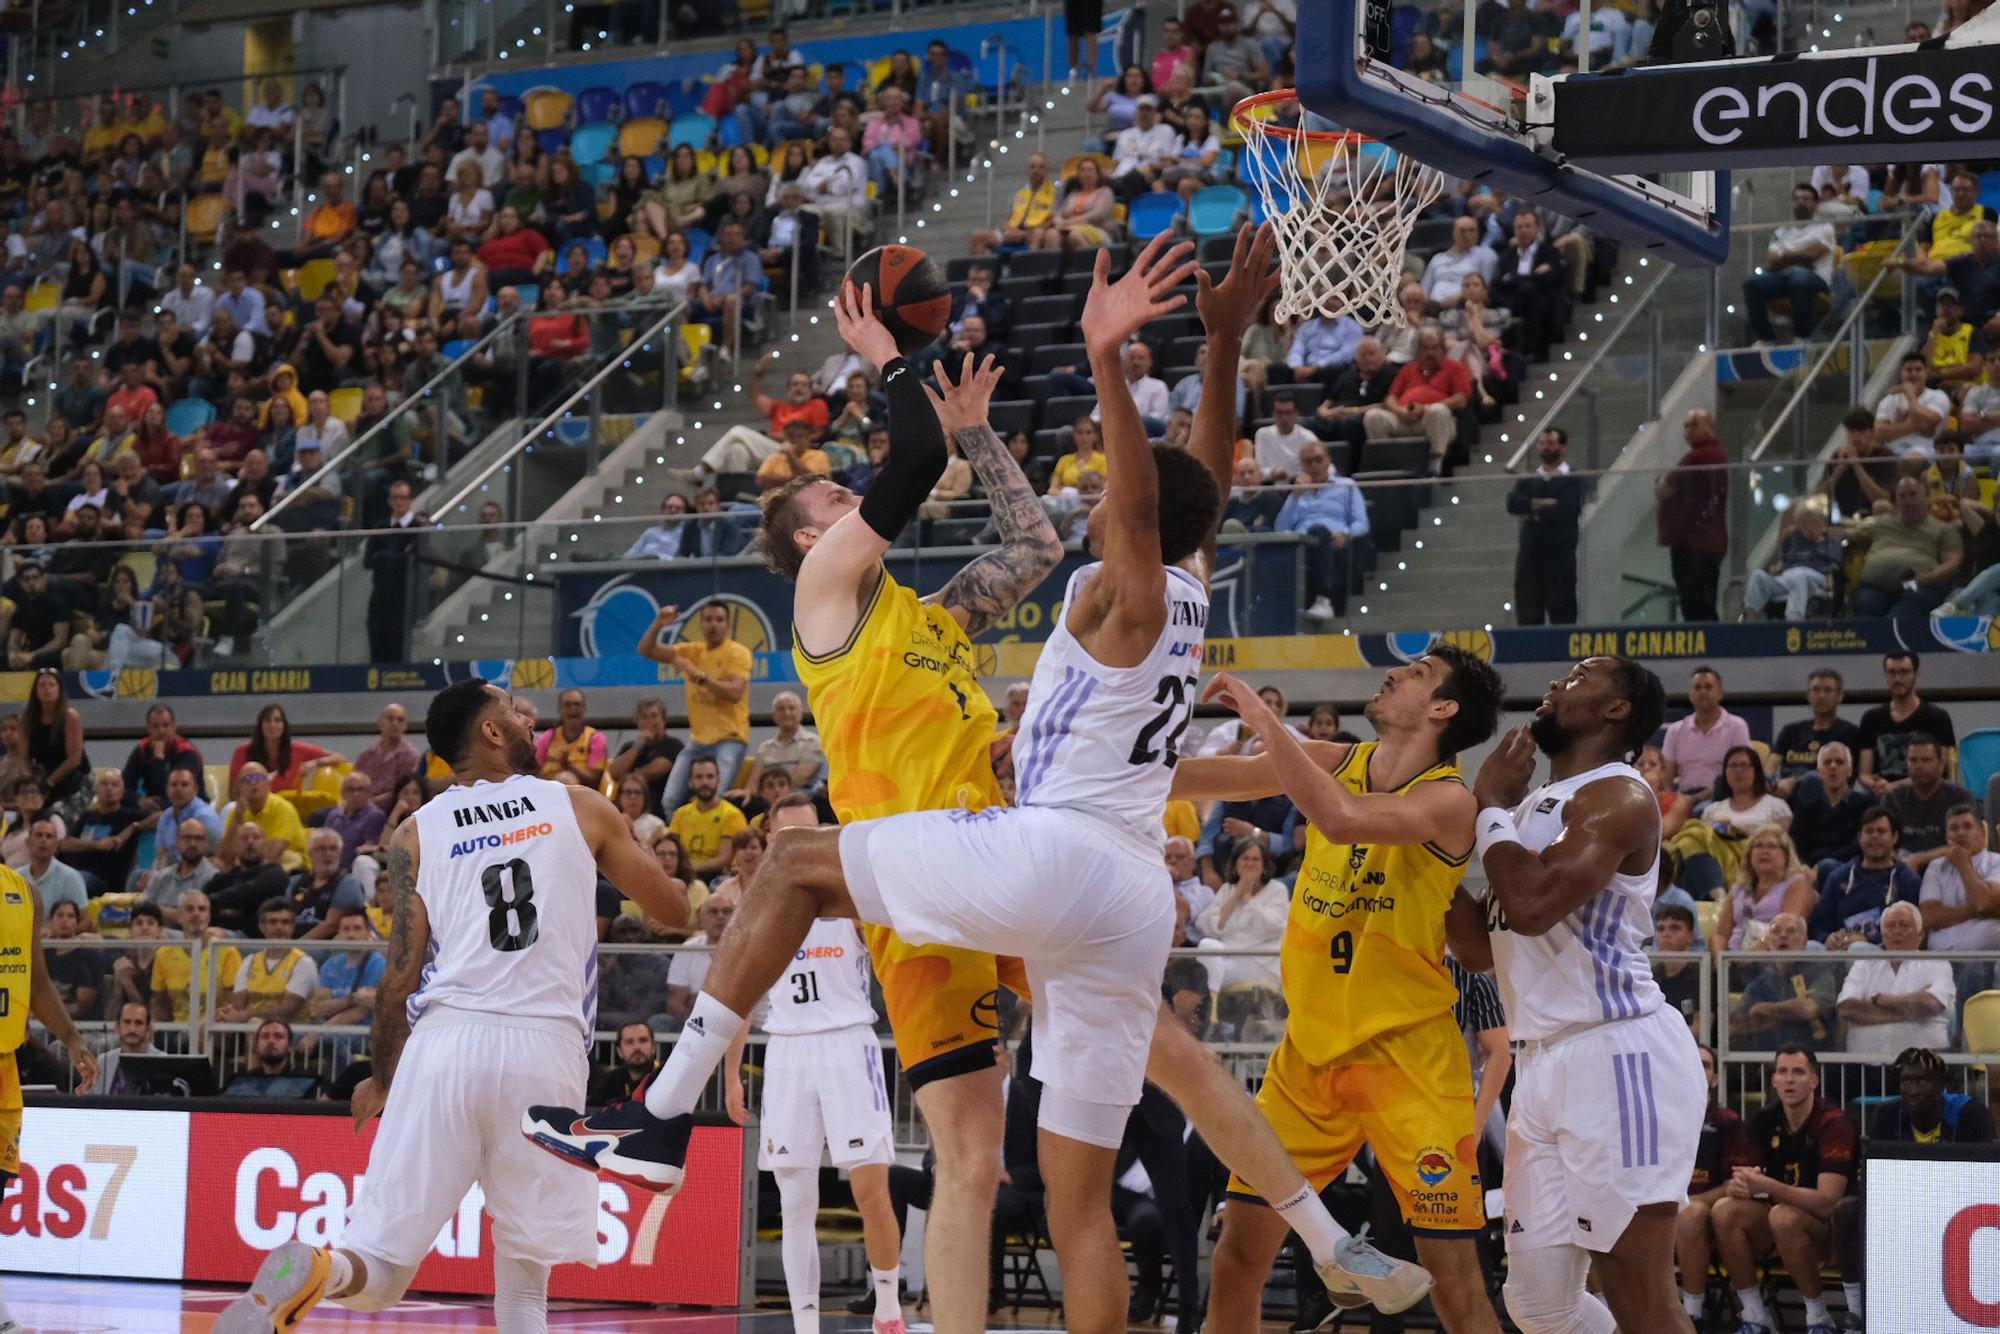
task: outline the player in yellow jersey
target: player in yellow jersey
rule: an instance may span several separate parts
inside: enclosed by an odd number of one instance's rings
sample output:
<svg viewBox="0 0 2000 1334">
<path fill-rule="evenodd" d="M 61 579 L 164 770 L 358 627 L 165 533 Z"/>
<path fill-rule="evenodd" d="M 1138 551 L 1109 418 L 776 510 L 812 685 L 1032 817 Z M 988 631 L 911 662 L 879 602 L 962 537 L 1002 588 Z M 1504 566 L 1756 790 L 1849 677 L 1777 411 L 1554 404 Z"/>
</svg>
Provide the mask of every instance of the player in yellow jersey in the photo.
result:
<svg viewBox="0 0 2000 1334">
<path fill-rule="evenodd" d="M 1205 694 L 1232 707 L 1264 743 L 1259 755 L 1183 760 L 1176 773 L 1175 795 L 1204 799 L 1253 799 L 1285 792 L 1308 821 L 1305 857 L 1294 886 L 1281 955 L 1287 1024 L 1256 1100 L 1286 1149 L 1316 1189 L 1340 1176 L 1366 1141 L 1400 1200 L 1421 1260 L 1437 1282 L 1431 1299 L 1451 1334 L 1497 1334 L 1498 1324 L 1486 1291 L 1474 1239 L 1485 1223 L 1469 1058 L 1452 1010 L 1458 996 L 1443 957 L 1448 938 L 1462 964 L 1479 971 L 1491 967 L 1482 910 L 1460 884 L 1473 847 L 1475 806 L 1455 764 L 1455 755 L 1493 735 L 1502 703 L 1502 684 L 1491 666 L 1461 649 L 1441 645 L 1409 665 L 1392 669 L 1366 711 L 1380 740 L 1353 744 L 1299 741 L 1255 691 L 1227 673 L 1214 678 Z M 1255 1324 L 1263 1285 L 1285 1236 L 1285 1222 L 1237 1178 L 1212 1263 L 1208 1331 L 1248 1329 Z"/>
<path fill-rule="evenodd" d="M 23 1099 L 15 1053 L 25 1039 L 30 1014 L 64 1045 L 80 1091 L 95 1086 L 99 1073 L 97 1059 L 78 1034 L 42 961 L 43 911 L 37 893 L 16 870 L 0 866 L 0 1189 L 5 1189 L 19 1173 Z M 15 1334 L 19 1329 L 0 1297 L 0 1334 Z"/>
</svg>

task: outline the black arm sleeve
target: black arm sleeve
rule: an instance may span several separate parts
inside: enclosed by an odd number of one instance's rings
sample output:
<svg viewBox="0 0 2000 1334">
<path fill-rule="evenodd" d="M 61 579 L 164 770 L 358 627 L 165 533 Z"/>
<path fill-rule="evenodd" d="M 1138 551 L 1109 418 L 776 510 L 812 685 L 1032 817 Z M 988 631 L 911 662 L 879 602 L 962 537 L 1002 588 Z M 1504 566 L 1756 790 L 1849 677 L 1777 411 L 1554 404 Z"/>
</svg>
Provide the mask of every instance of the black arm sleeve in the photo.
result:
<svg viewBox="0 0 2000 1334">
<path fill-rule="evenodd" d="M 949 461 L 944 431 L 912 365 L 900 356 L 885 365 L 883 387 L 887 398 L 891 443 L 888 458 L 870 486 L 859 507 L 863 521 L 886 541 L 895 541 L 941 478 Z"/>
</svg>

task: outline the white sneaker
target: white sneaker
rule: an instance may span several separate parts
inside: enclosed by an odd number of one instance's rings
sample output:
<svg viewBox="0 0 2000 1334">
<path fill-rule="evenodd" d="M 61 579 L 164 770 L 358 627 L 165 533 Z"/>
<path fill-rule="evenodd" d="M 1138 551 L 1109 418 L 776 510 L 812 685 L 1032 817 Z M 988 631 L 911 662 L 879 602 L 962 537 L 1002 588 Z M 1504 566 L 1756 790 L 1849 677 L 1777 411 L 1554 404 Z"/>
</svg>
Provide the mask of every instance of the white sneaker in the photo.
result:
<svg viewBox="0 0 2000 1334">
<path fill-rule="evenodd" d="M 1331 1301 L 1345 1310 L 1371 1305 L 1386 1316 L 1405 1311 L 1425 1298 L 1433 1286 L 1433 1277 L 1421 1266 L 1384 1255 L 1369 1242 L 1365 1228 L 1361 1234 L 1346 1238 L 1337 1245 L 1334 1262 L 1316 1269 Z"/>
<path fill-rule="evenodd" d="M 1309 619 L 1319 621 L 1327 621 L 1335 618 L 1336 613 L 1327 597 L 1321 596 L 1305 609 L 1304 616 Z"/>
</svg>

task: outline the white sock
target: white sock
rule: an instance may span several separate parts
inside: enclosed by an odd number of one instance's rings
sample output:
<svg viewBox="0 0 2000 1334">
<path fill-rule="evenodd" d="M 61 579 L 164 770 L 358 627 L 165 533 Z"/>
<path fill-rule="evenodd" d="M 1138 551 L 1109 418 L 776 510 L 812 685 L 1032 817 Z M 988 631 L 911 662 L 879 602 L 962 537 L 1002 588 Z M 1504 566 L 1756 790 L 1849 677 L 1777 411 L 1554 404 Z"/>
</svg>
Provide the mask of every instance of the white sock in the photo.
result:
<svg viewBox="0 0 2000 1334">
<path fill-rule="evenodd" d="M 745 1020 L 707 992 L 701 992 L 665 1064 L 648 1089 L 645 1101 L 649 1113 L 664 1119 L 691 1113 Z"/>
<path fill-rule="evenodd" d="M 899 1287 L 900 1269 L 880 1270 L 871 1267 L 870 1274 L 876 1302 L 875 1309 L 875 1318 L 887 1320 L 901 1318 Z"/>
<path fill-rule="evenodd" d="M 1833 1322 L 1822 1296 L 1806 1297 L 1804 1301 L 1808 1325 L 1831 1325 Z"/>
<path fill-rule="evenodd" d="M 1740 1305 L 1743 1322 L 1767 1326 L 1771 1325 L 1771 1317 L 1758 1288 L 1736 1289 L 1736 1296 Z"/>
<path fill-rule="evenodd" d="M 1684 1309 L 1690 1317 L 1698 1321 L 1704 1312 L 1704 1295 L 1700 1294 L 1683 1292 L 1682 1297 Z"/>
<path fill-rule="evenodd" d="M 1336 1247 L 1350 1235 L 1335 1221 L 1308 1182 L 1287 1200 L 1273 1203 L 1273 1207 L 1307 1246 L 1316 1266 L 1334 1263 Z"/>
<path fill-rule="evenodd" d="M 329 1248 L 330 1270 L 326 1290 L 329 1295 L 345 1293 L 353 1281 L 353 1266 L 346 1253 L 337 1248 Z"/>
<path fill-rule="evenodd" d="M 1847 1310 L 1854 1315 L 1859 1316 L 1863 1313 L 1863 1301 L 1862 1286 L 1859 1282 L 1841 1284 Z"/>
</svg>

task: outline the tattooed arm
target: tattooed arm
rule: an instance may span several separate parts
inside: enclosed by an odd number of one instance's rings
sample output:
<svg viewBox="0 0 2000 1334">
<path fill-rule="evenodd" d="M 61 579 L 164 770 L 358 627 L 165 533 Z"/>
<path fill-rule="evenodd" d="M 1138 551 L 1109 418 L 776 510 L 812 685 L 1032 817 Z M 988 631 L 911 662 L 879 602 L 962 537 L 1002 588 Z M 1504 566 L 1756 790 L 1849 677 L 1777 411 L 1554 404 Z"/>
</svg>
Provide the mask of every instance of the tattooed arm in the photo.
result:
<svg viewBox="0 0 2000 1334">
<path fill-rule="evenodd" d="M 378 987 L 370 1043 L 373 1082 L 384 1094 L 390 1086 L 411 1028 L 407 1005 L 418 986 L 431 938 L 427 910 L 416 889 L 419 854 L 416 821 L 403 821 L 388 845 L 383 871 L 391 885 L 392 917 L 386 968 Z"/>
<path fill-rule="evenodd" d="M 957 386 L 947 381 L 941 362 L 936 375 L 946 394 L 931 393 L 940 418 L 979 479 L 989 499 L 1002 545 L 971 562 L 932 598 L 959 620 L 969 637 L 976 637 L 1000 620 L 1060 562 L 1064 550 L 1040 501 L 1005 444 L 986 421 L 987 403 L 1001 376 L 990 357 L 976 371 L 968 354 Z"/>
</svg>

